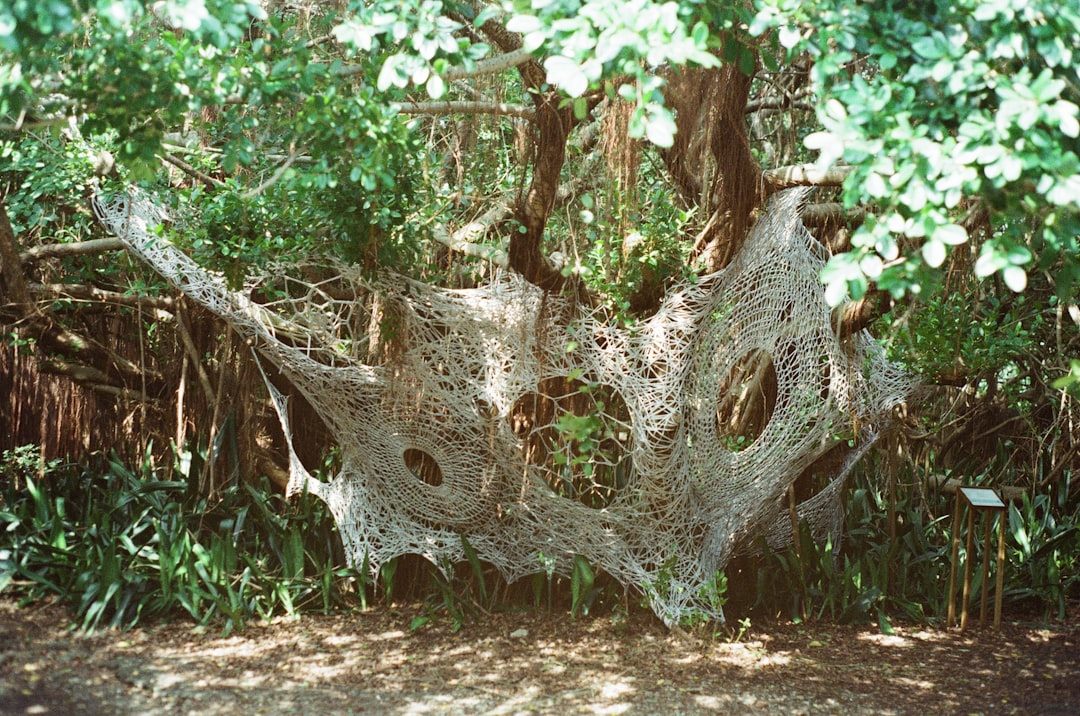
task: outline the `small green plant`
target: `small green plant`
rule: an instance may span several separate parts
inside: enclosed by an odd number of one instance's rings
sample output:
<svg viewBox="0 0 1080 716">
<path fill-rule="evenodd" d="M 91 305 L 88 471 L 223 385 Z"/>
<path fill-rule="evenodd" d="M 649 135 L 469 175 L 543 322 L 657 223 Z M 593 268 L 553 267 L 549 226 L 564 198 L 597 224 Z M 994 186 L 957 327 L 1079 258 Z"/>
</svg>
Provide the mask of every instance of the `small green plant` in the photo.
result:
<svg viewBox="0 0 1080 716">
<path fill-rule="evenodd" d="M 366 575 L 344 567 L 339 540 L 324 504 L 308 495 L 288 504 L 264 485 L 230 485 L 213 504 L 193 491 L 201 461 L 177 458 L 171 467 L 154 466 L 149 450 L 140 467 L 133 471 L 114 458 L 96 467 L 54 466 L 39 480 L 30 474 L 24 453 L 4 453 L 0 519 L 7 527 L 0 536 L 0 590 L 9 590 L 29 602 L 54 593 L 73 603 L 80 628 L 90 631 L 101 626 L 128 628 L 146 617 L 185 613 L 203 623 L 222 621 L 226 632 L 243 626 L 245 619 L 319 608 L 325 610 L 350 605 L 350 585 L 358 584 L 361 593 L 368 588 Z"/>
<path fill-rule="evenodd" d="M 768 613 L 785 613 L 794 619 L 828 619 L 849 623 L 876 620 L 883 632 L 891 631 L 891 619 L 900 616 L 920 623 L 944 616 L 948 596 L 946 587 L 951 535 L 951 498 L 935 493 L 920 495 L 915 490 L 898 494 L 894 505 L 895 527 L 890 537 L 888 526 L 888 498 L 884 489 L 872 481 L 870 468 L 853 476 L 856 485 L 849 495 L 842 544 L 815 541 L 805 525 L 800 528 L 800 546 L 772 552 L 760 541 L 758 547 L 766 555 L 765 564 L 758 572 L 757 607 Z M 1004 595 L 1006 603 L 1020 601 L 1044 605 L 1047 617 L 1064 618 L 1068 601 L 1080 592 L 1080 505 L 1074 496 L 1070 503 L 1067 474 L 1058 489 L 1049 494 L 1025 495 L 1022 502 L 1009 505 Z M 981 560 L 982 542 L 976 539 L 970 559 Z M 978 574 L 972 585 L 975 592 L 983 588 Z"/>
<path fill-rule="evenodd" d="M 423 613 L 414 617 L 410 624 L 410 631 L 414 631 L 434 621 L 438 615 L 445 613 L 451 620 L 451 631 L 457 633 L 469 619 L 475 620 L 488 613 L 494 604 L 494 593 L 488 590 L 485 568 L 476 551 L 463 535 L 461 539 L 467 567 L 455 565 L 448 559 L 444 559 L 439 569 L 429 564 L 432 589 L 425 598 Z"/>
<path fill-rule="evenodd" d="M 884 489 L 873 483 L 867 473 L 861 472 L 852 477 L 856 484 L 847 501 L 845 526 L 839 545 L 829 536 L 822 542 L 814 539 L 805 523 L 800 525 L 799 545 L 775 552 L 759 540 L 758 547 L 765 556 L 765 565 L 758 573 L 758 607 L 774 613 L 787 613 L 793 620 L 831 619 L 845 624 L 875 620 L 884 633 L 891 632 L 891 617 L 899 615 L 921 622 L 942 611 L 946 597 L 941 586 L 942 570 L 947 567 L 949 513 L 942 499 L 936 517 L 929 519 L 923 506 L 910 494 L 902 496 L 894 507 L 897 517 L 895 535 L 890 538 L 888 524 L 888 498 Z"/>
<path fill-rule="evenodd" d="M 728 601 L 728 577 L 724 571 L 716 571 L 698 590 L 696 603 L 703 605 L 700 609 L 693 609 L 679 619 L 679 626 L 688 629 L 696 629 L 706 625 L 718 623 L 722 624 L 723 610 Z M 674 594 L 682 593 L 687 587 L 674 579 L 678 556 L 674 553 L 660 565 L 654 578 L 643 585 L 642 593 L 645 600 L 641 606 L 647 606 L 647 601 L 655 598 L 666 600 Z"/>
<path fill-rule="evenodd" d="M 543 597 L 546 595 L 546 607 L 549 612 L 553 607 L 553 583 L 558 560 L 538 551 L 537 558 L 544 571 L 534 573 L 531 578 L 534 606 L 539 609 Z"/>
<path fill-rule="evenodd" d="M 728 601 L 727 597 L 728 581 L 726 574 L 722 571 L 717 571 L 706 583 L 702 588 L 702 595 L 712 613 L 721 613 L 724 606 Z"/>
<path fill-rule="evenodd" d="M 1007 543 L 1009 547 L 1004 596 L 1011 600 L 1025 600 L 1043 604 L 1049 616 L 1065 619 L 1068 599 L 1080 593 L 1080 506 L 1068 512 L 1069 482 L 1067 478 L 1055 497 L 1048 494 L 1040 494 L 1033 497 L 1026 493 L 1020 504 L 1013 503 L 1009 506 Z"/>
<path fill-rule="evenodd" d="M 62 464 L 63 460 L 55 459 L 47 461 L 42 461 L 39 446 L 30 444 L 16 447 L 0 454 L 0 485 L 11 481 L 14 487 L 18 488 L 21 480 L 26 476 L 34 474 L 45 476 L 58 470 Z"/>
<path fill-rule="evenodd" d="M 578 554 L 574 558 L 570 581 L 571 591 L 571 616 L 587 615 L 592 606 L 599 591 L 595 586 L 595 573 L 591 564 L 585 556 Z"/>
<path fill-rule="evenodd" d="M 743 617 L 737 621 L 738 627 L 730 630 L 727 639 L 728 643 L 737 643 L 742 642 L 745 637 L 749 634 L 751 627 L 751 621 L 749 617 Z"/>
</svg>

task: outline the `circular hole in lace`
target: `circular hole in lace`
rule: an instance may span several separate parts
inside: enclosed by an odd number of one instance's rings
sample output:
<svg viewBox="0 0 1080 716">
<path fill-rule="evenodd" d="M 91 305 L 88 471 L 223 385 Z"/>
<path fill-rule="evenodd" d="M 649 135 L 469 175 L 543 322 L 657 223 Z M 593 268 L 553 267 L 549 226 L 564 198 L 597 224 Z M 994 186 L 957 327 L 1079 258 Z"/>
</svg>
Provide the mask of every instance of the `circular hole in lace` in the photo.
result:
<svg viewBox="0 0 1080 716">
<path fill-rule="evenodd" d="M 417 479 L 431 486 L 440 486 L 443 481 L 443 475 L 437 460 L 425 451 L 415 448 L 407 448 L 403 454 L 403 459 L 407 468 Z"/>
<path fill-rule="evenodd" d="M 536 391 L 521 396 L 514 403 L 508 417 L 514 434 L 521 438 L 526 462 L 543 468 L 544 479 L 551 490 L 559 495 L 596 509 L 607 507 L 632 477 L 630 421 L 629 409 L 617 390 L 603 384 L 588 384 L 570 377 L 555 377 L 540 381 Z"/>
<path fill-rule="evenodd" d="M 719 388 L 716 407 L 716 430 L 720 443 L 728 450 L 737 452 L 747 448 L 757 440 L 771 419 L 777 396 L 777 376 L 771 356 L 764 349 L 753 349 L 742 356 L 732 365 Z"/>
</svg>

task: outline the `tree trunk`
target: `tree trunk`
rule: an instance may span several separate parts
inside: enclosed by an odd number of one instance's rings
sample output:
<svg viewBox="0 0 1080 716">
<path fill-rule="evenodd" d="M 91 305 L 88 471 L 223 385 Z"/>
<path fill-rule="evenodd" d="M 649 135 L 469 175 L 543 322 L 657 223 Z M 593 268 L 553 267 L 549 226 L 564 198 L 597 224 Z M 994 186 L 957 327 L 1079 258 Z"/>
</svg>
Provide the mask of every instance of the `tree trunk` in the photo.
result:
<svg viewBox="0 0 1080 716">
<path fill-rule="evenodd" d="M 557 108 L 558 97 L 550 96 L 540 100 L 536 118 L 538 132 L 531 184 L 515 209 L 515 218 L 521 226 L 511 234 L 508 250 L 509 265 L 527 280 L 545 290 L 558 291 L 566 285 L 566 279 L 547 259 L 542 250 L 542 246 L 546 224 L 554 204 L 565 156 L 566 141 L 575 122 L 570 108 Z"/>
<path fill-rule="evenodd" d="M 682 200 L 689 206 L 697 206 L 706 223 L 695 239 L 694 256 L 701 260 L 706 271 L 711 272 L 726 266 L 741 247 L 751 223 L 752 213 L 762 201 L 761 170 L 753 158 L 745 123 L 745 112 L 752 80 L 735 66 L 728 64 L 716 69 L 692 69 L 669 74 L 665 98 L 677 117 L 677 132 L 673 146 L 661 153 Z"/>
</svg>

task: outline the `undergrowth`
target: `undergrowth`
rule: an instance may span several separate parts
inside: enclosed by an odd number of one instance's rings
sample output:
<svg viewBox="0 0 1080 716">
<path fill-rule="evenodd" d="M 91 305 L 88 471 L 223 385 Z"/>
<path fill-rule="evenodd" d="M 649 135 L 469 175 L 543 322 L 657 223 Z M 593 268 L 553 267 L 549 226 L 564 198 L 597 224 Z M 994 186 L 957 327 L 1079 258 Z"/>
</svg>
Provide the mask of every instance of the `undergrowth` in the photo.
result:
<svg viewBox="0 0 1080 716">
<path fill-rule="evenodd" d="M 510 586 L 462 537 L 466 563 L 436 567 L 419 558 L 402 557 L 383 564 L 376 579 L 364 565 L 358 570 L 347 567 L 333 519 L 322 502 L 309 494 L 288 501 L 267 484 L 233 483 L 211 499 L 198 493 L 199 459 L 175 459 L 171 465 L 156 465 L 148 454 L 134 470 L 113 457 L 91 467 L 38 462 L 35 450 L 29 446 L 0 455 L 0 590 L 29 602 L 56 595 L 73 605 L 79 628 L 130 627 L 148 618 L 187 615 L 199 622 L 221 624 L 226 634 L 250 619 L 367 607 L 378 591 L 386 604 L 403 597 L 423 605 L 411 626 L 414 630 L 446 617 L 456 630 L 501 608 L 564 611 L 570 617 L 608 612 L 618 620 L 629 610 L 628 591 L 578 554 L 572 574 L 566 577 L 546 572 Z M 953 498 L 912 486 L 920 483 L 909 474 L 900 481 L 909 487 L 896 491 L 891 531 L 887 491 L 869 467 L 854 474 L 847 499 L 845 529 L 838 540 L 815 541 L 803 525 L 798 546 L 775 552 L 760 544 L 760 555 L 717 575 L 715 601 L 744 635 L 752 617 L 861 623 L 876 621 L 888 633 L 895 618 L 923 623 L 939 621 L 947 610 Z M 1029 496 L 1008 506 L 1004 603 L 1041 611 L 1042 619 L 1065 618 L 1067 602 L 1080 596 L 1080 497 L 1070 494 L 1067 478 L 1055 493 Z M 981 540 L 975 540 L 974 560 L 981 559 Z M 977 569 L 972 594 L 982 588 Z M 644 606 L 647 588 L 638 591 Z"/>
<path fill-rule="evenodd" d="M 764 558 L 756 570 L 756 612 L 802 620 L 827 620 L 843 623 L 877 622 L 885 633 L 891 631 L 891 621 L 896 618 L 923 623 L 943 621 L 948 605 L 954 496 L 918 487 L 922 483 L 908 474 L 900 480 L 909 486 L 896 492 L 892 536 L 889 532 L 888 490 L 868 466 L 852 476 L 854 486 L 846 500 L 845 528 L 838 541 L 815 542 L 802 524 L 799 545 L 775 552 L 760 544 Z M 1080 494 L 1071 497 L 1067 478 L 1053 494 L 1025 494 L 1021 501 L 1008 504 L 1003 602 L 1027 613 L 1034 611 L 1043 619 L 1064 619 L 1068 600 L 1080 597 Z M 982 563 L 982 540 L 975 539 L 972 555 L 964 555 L 965 544 L 960 544 L 960 558 Z M 971 594 L 982 594 L 981 574 L 975 570 Z M 995 577 L 992 570 L 986 586 L 992 596 Z M 990 562 L 997 560 L 995 539 Z"/>
<path fill-rule="evenodd" d="M 185 613 L 201 623 L 222 622 L 226 633 L 252 619 L 295 614 L 301 610 L 330 610 L 366 602 L 369 585 L 363 575 L 345 567 L 340 542 L 325 504 L 309 494 L 287 502 L 265 484 L 232 484 L 211 500 L 197 493 L 198 462 L 156 466 L 148 455 L 135 470 L 110 457 L 100 465 L 82 467 L 52 462 L 40 468 L 23 448 L 3 453 L 0 466 L 0 588 L 28 603 L 55 594 L 74 605 L 79 627 L 89 631 L 101 626 L 128 628 L 146 618 Z"/>
</svg>

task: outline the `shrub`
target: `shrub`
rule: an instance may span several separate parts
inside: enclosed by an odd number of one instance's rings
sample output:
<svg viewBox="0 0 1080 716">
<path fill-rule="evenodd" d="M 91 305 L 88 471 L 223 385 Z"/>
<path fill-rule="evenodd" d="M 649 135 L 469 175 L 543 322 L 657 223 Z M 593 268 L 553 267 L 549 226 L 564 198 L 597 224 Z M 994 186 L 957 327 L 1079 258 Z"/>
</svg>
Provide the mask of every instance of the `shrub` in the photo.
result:
<svg viewBox="0 0 1080 716">
<path fill-rule="evenodd" d="M 185 613 L 202 623 L 223 619 L 225 632 L 242 627 L 246 618 L 298 613 L 301 609 L 331 609 L 366 602 L 368 584 L 364 576 L 346 567 L 333 521 L 323 503 L 310 495 L 288 503 L 266 485 L 233 484 L 212 501 L 196 493 L 197 461 L 176 461 L 169 467 L 155 466 L 148 456 L 136 471 L 111 458 L 98 469 L 51 463 L 34 478 L 25 452 L 12 451 L 2 454 L 0 520 L 6 526 L 0 537 L 0 591 L 9 590 L 29 602 L 53 593 L 74 604 L 80 627 L 89 631 L 102 625 L 129 628 L 145 617 Z"/>
</svg>

